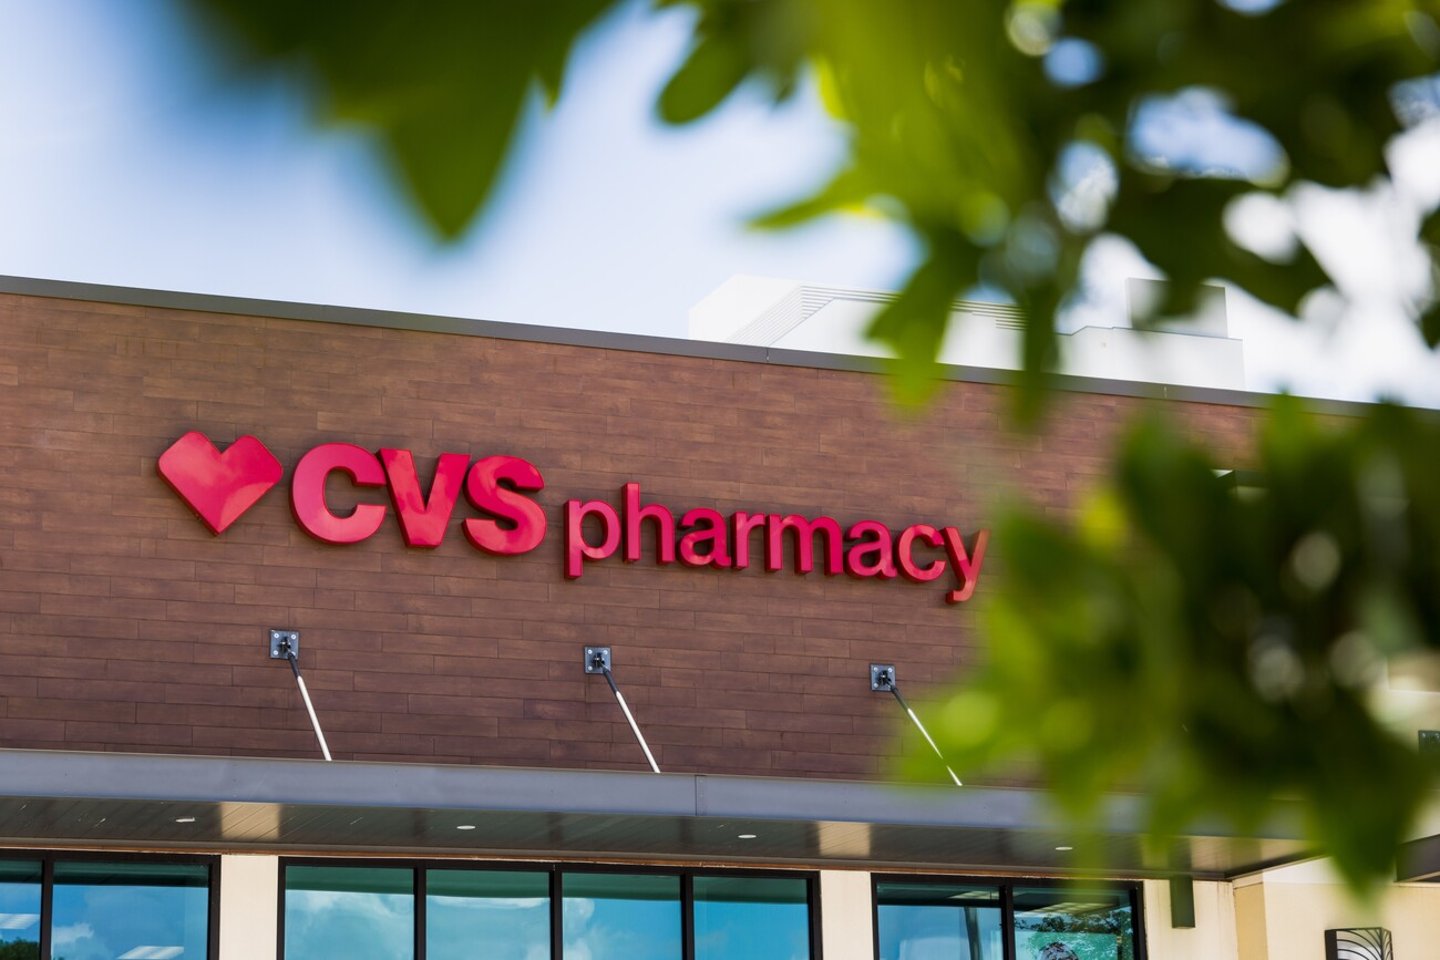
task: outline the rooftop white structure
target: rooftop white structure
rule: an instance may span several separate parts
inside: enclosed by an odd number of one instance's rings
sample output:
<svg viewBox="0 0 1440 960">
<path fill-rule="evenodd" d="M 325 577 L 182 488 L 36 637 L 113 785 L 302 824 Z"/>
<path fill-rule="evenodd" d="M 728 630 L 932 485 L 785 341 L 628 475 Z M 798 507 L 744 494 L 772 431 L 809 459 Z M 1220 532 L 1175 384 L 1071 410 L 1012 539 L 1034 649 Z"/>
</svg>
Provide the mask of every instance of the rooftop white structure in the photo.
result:
<svg viewBox="0 0 1440 960">
<path fill-rule="evenodd" d="M 885 357 L 886 349 L 864 335 L 874 315 L 894 294 L 808 285 L 790 280 L 738 275 L 728 280 L 689 311 L 689 336 L 694 339 L 855 356 Z M 1113 326 L 1086 325 L 1060 336 L 1061 373 L 1084 377 L 1239 390 L 1246 389 L 1241 340 L 1229 337 L 1223 288 L 1209 288 L 1197 318 L 1179 323 L 1160 323 L 1147 330 L 1135 329 L 1129 316 L 1115 316 Z M 944 364 L 997 369 L 1019 369 L 1023 323 L 1019 309 L 1007 304 L 957 299 L 938 359 Z M 1148 299 L 1157 293 L 1156 281 L 1130 280 L 1127 286 L 1132 315 L 1149 311 Z"/>
</svg>

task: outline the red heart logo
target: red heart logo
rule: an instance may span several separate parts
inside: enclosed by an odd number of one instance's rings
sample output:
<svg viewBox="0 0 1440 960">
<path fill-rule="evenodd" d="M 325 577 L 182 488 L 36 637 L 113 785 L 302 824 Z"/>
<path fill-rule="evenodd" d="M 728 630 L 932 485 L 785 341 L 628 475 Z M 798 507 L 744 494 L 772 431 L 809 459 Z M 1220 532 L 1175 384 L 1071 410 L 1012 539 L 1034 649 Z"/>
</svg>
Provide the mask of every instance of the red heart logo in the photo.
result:
<svg viewBox="0 0 1440 960">
<path fill-rule="evenodd" d="M 216 535 L 224 531 L 278 482 L 283 472 L 282 464 L 256 437 L 248 435 L 239 437 L 222 454 L 207 437 L 198 431 L 191 431 L 183 436 L 159 457 L 157 468 L 162 477 Z"/>
</svg>

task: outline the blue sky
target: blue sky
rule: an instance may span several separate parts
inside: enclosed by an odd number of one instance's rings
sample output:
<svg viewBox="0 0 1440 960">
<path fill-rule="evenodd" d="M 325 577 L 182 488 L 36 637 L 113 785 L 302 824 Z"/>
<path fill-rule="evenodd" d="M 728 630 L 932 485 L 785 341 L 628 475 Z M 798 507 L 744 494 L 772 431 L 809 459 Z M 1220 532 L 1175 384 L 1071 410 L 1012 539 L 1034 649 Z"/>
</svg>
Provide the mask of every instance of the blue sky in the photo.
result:
<svg viewBox="0 0 1440 960">
<path fill-rule="evenodd" d="M 481 222 L 453 247 L 437 245 L 387 178 L 380 157 L 360 131 L 314 128 L 307 106 L 283 80 L 226 77 L 178 0 L 0 0 L 0 273 L 684 337 L 687 309 L 735 273 L 870 289 L 897 288 L 914 263 L 915 248 L 903 232 L 874 217 L 834 217 L 802 229 L 772 234 L 745 229 L 748 215 L 806 191 L 840 162 L 844 136 L 808 90 L 778 109 L 745 90 L 704 123 L 676 131 L 654 121 L 654 95 L 686 47 L 689 19 L 685 10 L 654 14 L 638 1 L 621 9 L 581 43 L 556 111 L 531 110 L 497 195 Z M 1356 399 L 1388 393 L 1440 407 L 1440 361 L 1422 348 L 1404 307 L 1429 285 L 1427 266 L 1412 241 L 1416 211 L 1440 198 L 1440 120 L 1396 150 L 1402 190 L 1296 191 L 1286 204 L 1257 204 L 1243 220 L 1260 239 L 1282 245 L 1297 233 L 1314 242 L 1341 282 L 1344 298 L 1317 298 L 1302 328 L 1242 297 L 1230 297 L 1231 333 L 1244 338 L 1248 387 Z M 1193 95 L 1152 126 L 1157 138 L 1188 159 L 1227 164 L 1201 154 L 1222 143 L 1263 166 L 1265 143 L 1242 130 L 1218 137 L 1213 104 Z M 1124 243 L 1098 247 L 1087 279 L 1099 317 L 1122 313 L 1125 276 L 1149 274 Z"/>
<path fill-rule="evenodd" d="M 804 190 L 840 161 L 841 135 L 808 94 L 777 110 L 754 95 L 741 95 L 710 122 L 682 130 L 666 129 L 652 118 L 654 96 L 685 47 L 689 19 L 682 13 L 655 16 L 632 4 L 585 39 L 571 68 L 569 88 L 554 113 L 532 110 L 495 202 L 478 225 L 454 248 L 437 245 L 386 179 L 378 154 L 359 132 L 311 127 L 306 107 L 284 83 L 225 78 L 206 62 L 206 47 L 174 0 L 115 3 L 108 0 L 0 0 L 0 184 L 0 273 L 438 313 L 468 317 L 684 336 L 686 309 L 735 273 L 758 273 L 869 288 L 894 288 L 909 271 L 913 249 L 904 233 L 876 219 L 842 218 L 789 234 L 757 234 L 742 225 L 749 214 Z"/>
</svg>

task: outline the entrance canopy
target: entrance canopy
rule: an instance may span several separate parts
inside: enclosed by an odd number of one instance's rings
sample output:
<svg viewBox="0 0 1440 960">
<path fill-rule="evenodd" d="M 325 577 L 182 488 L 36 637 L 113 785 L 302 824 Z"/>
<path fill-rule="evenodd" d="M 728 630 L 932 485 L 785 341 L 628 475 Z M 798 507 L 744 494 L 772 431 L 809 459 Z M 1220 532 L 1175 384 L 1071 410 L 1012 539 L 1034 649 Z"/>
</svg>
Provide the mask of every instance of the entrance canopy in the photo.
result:
<svg viewBox="0 0 1440 960">
<path fill-rule="evenodd" d="M 14 846 L 338 852 L 741 863 L 820 867 L 925 868 L 957 872 L 1032 872 L 1063 876 L 1097 864 L 1113 875 L 1163 876 L 1180 870 L 1201 879 L 1230 877 L 1307 856 L 1293 816 L 1269 827 L 1261 837 L 1238 837 L 1222 829 L 1196 829 L 1181 841 L 1168 864 L 1151 862 L 1142 854 L 1142 805 L 1136 796 L 1111 797 L 1097 851 L 1067 831 L 1039 790 L 628 772 L 76 752 L 0 750 L 4 797 L 0 797 L 0 842 Z"/>
</svg>

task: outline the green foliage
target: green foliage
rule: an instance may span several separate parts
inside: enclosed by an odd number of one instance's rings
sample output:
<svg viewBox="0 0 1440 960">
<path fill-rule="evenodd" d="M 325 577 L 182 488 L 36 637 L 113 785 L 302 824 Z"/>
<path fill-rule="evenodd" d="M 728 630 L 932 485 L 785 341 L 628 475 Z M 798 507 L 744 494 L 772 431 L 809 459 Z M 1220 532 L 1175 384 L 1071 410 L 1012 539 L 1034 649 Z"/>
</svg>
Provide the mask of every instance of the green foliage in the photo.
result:
<svg viewBox="0 0 1440 960">
<path fill-rule="evenodd" d="M 1434 210 L 1422 225 L 1420 232 L 1420 238 L 1429 248 L 1433 265 L 1437 278 L 1435 286 L 1437 291 L 1434 301 L 1421 313 L 1421 333 L 1427 345 L 1433 349 L 1440 344 L 1440 209 Z"/>
<path fill-rule="evenodd" d="M 1229 280 L 1287 313 L 1329 279 L 1303 244 L 1283 266 L 1238 247 L 1222 227 L 1223 209 L 1238 195 L 1260 189 L 1281 193 L 1296 181 L 1358 186 L 1385 174 L 1384 146 L 1400 128 L 1390 99 L 1396 83 L 1440 67 L 1437 4 L 1334 0 L 1280 3 L 1266 14 L 1244 14 L 1211 0 L 1090 0 L 960 4 L 940 0 L 893 5 L 856 0 L 830 0 L 809 16 L 808 56 L 825 83 L 828 104 L 853 130 L 850 162 L 827 187 L 764 223 L 784 223 L 867 204 L 906 223 L 930 250 L 899 303 L 877 318 L 871 334 L 897 349 L 907 392 L 929 371 L 948 315 L 936 288 L 958 295 L 980 281 L 1006 292 L 1026 311 L 1024 414 L 1038 411 L 1044 370 L 1054 362 L 1054 314 L 1074 286 L 1081 256 L 1095 234 L 1103 230 L 1126 237 L 1172 280 L 1167 315 L 1189 310 L 1199 283 L 1212 277 Z M 1143 154 L 1132 117 L 1143 98 L 1199 88 L 1219 93 L 1236 115 L 1268 131 L 1283 155 L 1280 166 L 1251 184 L 1234 171 L 1193 169 Z M 1108 165 L 1116 183 L 1106 209 L 1081 217 L 1067 214 L 1058 180 L 1063 154 L 1077 144 L 1089 144 Z M 1044 54 L 1065 41 L 1088 43 L 1104 62 L 1093 82 L 1066 86 L 1046 78 Z M 707 13 L 736 6 L 728 0 L 697 0 Z"/>
<path fill-rule="evenodd" d="M 1243 13 L 1215 0 L 1024 0 L 1013 2 L 823 0 L 657 0 L 657 7 L 694 9 L 694 44 L 659 96 L 658 114 L 672 124 L 703 119 L 743 83 L 759 83 L 783 99 L 806 70 L 818 78 L 827 106 L 850 130 L 849 160 L 809 196 L 756 220 L 774 228 L 864 206 L 905 224 L 928 250 L 899 300 L 876 318 L 870 334 L 896 349 L 902 395 L 923 397 L 954 298 L 980 282 L 1007 293 L 1028 315 L 1020 411 L 1028 421 L 1041 411 L 1046 371 L 1055 361 L 1054 316 L 1074 287 L 1084 250 L 1099 231 L 1123 235 L 1171 279 L 1165 315 L 1188 311 L 1201 280 L 1225 278 L 1287 313 L 1329 278 L 1302 244 L 1280 265 L 1238 247 L 1222 226 L 1225 205 L 1252 189 L 1281 193 L 1298 181 L 1353 187 L 1386 175 L 1384 147 L 1400 129 L 1392 103 L 1397 83 L 1440 70 L 1440 0 L 1288 0 L 1260 13 Z M 261 64 L 299 63 L 324 117 L 373 130 L 430 223 L 446 238 L 460 234 L 475 216 L 495 179 L 526 97 L 537 84 L 555 100 L 574 40 L 619 0 L 550 0 L 542 5 L 452 0 L 417 7 L 366 0 L 341 6 L 266 0 L 191 0 L 225 23 L 238 48 Z M 1270 134 L 1280 155 L 1276 169 L 1246 176 L 1147 154 L 1135 128 L 1136 109 L 1148 98 L 1195 90 L 1213 91 L 1239 117 Z M 1063 157 L 1082 144 L 1113 184 L 1096 208 L 1077 213 L 1062 174 Z M 1050 79 L 1044 57 L 1059 44 L 1088 44 L 1099 66 L 1093 78 Z M 1440 338 L 1440 319 L 1433 308 L 1421 321 L 1428 340 Z"/>
<path fill-rule="evenodd" d="M 0 960 L 38 960 L 40 955 L 38 941 L 16 940 L 0 943 Z"/>
<path fill-rule="evenodd" d="M 471 223 L 492 187 L 526 99 L 538 85 L 553 104 L 560 94 L 565 63 L 576 37 L 611 4 L 610 0 L 554 0 L 533 4 L 488 0 L 419 4 L 358 0 L 343 4 L 297 3 L 286 0 L 195 0 L 199 7 L 217 18 L 239 55 L 259 64 L 296 64 L 314 88 L 317 109 L 325 120 L 360 125 L 376 134 L 421 211 L 444 238 L 456 238 Z"/>
<path fill-rule="evenodd" d="M 1135 424 L 1117 458 L 1112 484 L 1070 525 L 1019 511 L 997 528 L 993 542 L 1004 545 L 1005 585 L 988 610 L 989 660 L 972 682 L 943 707 L 934 734 L 954 767 L 968 770 L 1018 755 L 1035 759 L 1069 813 L 1093 819 L 1104 791 L 1127 784 L 1143 792 L 1154 836 L 1175 837 L 1202 816 L 1223 815 L 1241 830 L 1255 830 L 1272 811 L 1274 797 L 1293 797 L 1304 810 L 1309 830 L 1357 887 L 1386 875 L 1436 773 L 1420 764 L 1415 745 L 1378 721 L 1369 700 L 1390 656 L 1440 649 L 1440 419 L 1385 405 L 1355 423 L 1321 423 L 1287 399 L 1277 404 L 1259 444 L 1256 485 L 1238 488 L 1208 455 L 1159 418 Z"/>
<path fill-rule="evenodd" d="M 695 121 L 720 105 L 742 82 L 752 77 L 765 81 L 777 99 L 788 95 L 793 89 L 813 26 L 808 20 L 815 12 L 806 4 L 783 1 L 769 3 L 719 4 L 704 8 L 696 26 L 693 48 L 661 93 L 658 105 L 663 120 L 678 124 Z M 688 5 L 688 0 L 659 0 L 657 7 Z"/>
<path fill-rule="evenodd" d="M 659 115 L 675 124 L 703 118 L 746 81 L 759 81 L 783 98 L 804 68 L 819 74 L 829 106 L 852 130 L 850 161 L 826 187 L 761 221 L 774 226 L 867 204 L 908 225 L 931 249 L 912 282 L 922 287 L 904 316 L 883 317 L 874 335 L 896 346 L 912 375 L 921 375 L 948 317 L 931 291 L 942 278 L 955 295 L 982 280 L 1006 291 L 1028 310 L 1038 334 L 1026 350 L 1033 367 L 1050 361 L 1053 313 L 1073 285 L 1080 252 L 1102 227 L 1126 236 L 1174 281 L 1172 309 L 1188 307 L 1198 281 L 1228 277 L 1286 311 L 1326 278 L 1305 250 L 1297 251 L 1297 269 L 1278 270 L 1232 244 L 1220 225 L 1225 202 L 1253 186 L 1229 171 L 1187 170 L 1136 150 L 1132 118 L 1140 98 L 1197 88 L 1220 92 L 1235 114 L 1267 130 L 1284 153 L 1283 167 L 1265 175 L 1263 187 L 1276 192 L 1299 180 L 1348 187 L 1385 174 L 1384 145 L 1400 129 L 1391 102 L 1396 83 L 1440 68 L 1436 0 L 1314 0 L 1279 3 L 1266 13 L 1241 13 L 1213 0 L 1028 0 L 1010 4 L 916 0 L 890 5 L 861 0 L 662 0 L 658 6 L 697 9 L 693 47 L 659 96 Z M 193 0 L 224 19 L 249 53 L 264 61 L 302 62 L 328 118 L 367 125 L 389 149 L 420 207 L 443 235 L 454 236 L 473 218 L 495 176 L 527 93 L 537 81 L 555 99 L 573 41 L 615 0 L 556 0 L 542 4 L 452 1 L 413 8 L 368 0 L 339 7 L 268 0 Z M 1107 217 L 1069 223 L 1057 204 L 1055 179 L 1061 153 L 1079 141 L 1098 147 L 1114 168 L 1117 184 Z M 1102 67 L 1088 84 L 1047 79 L 1043 56 L 1063 41 L 1084 41 L 1098 53 Z"/>
<path fill-rule="evenodd" d="M 660 0 L 695 12 L 693 45 L 659 96 L 658 114 L 672 124 L 703 119 L 741 85 L 758 84 L 780 100 L 808 73 L 849 135 L 848 157 L 823 185 L 755 222 L 776 229 L 863 207 L 908 227 L 927 252 L 898 298 L 876 316 L 870 334 L 895 348 L 901 396 L 925 396 L 953 300 L 980 282 L 1009 295 L 1027 316 L 1018 411 L 1026 423 L 1040 415 L 1056 354 L 1055 315 L 1074 290 L 1084 252 L 1100 233 L 1124 236 L 1171 280 L 1161 315 L 1187 312 L 1201 280 L 1227 279 L 1287 313 L 1330 278 L 1303 243 L 1279 262 L 1239 247 L 1222 224 L 1227 205 L 1256 190 L 1282 197 L 1298 183 L 1361 188 L 1387 177 L 1385 147 L 1398 132 L 1396 85 L 1440 70 L 1440 0 L 1286 0 L 1247 14 L 1215 0 L 901 0 Z M 1158 836 L 1214 811 L 1253 827 L 1279 793 L 1300 798 L 1315 836 L 1356 883 L 1381 876 L 1429 781 L 1411 750 L 1383 728 L 1366 696 L 1366 672 L 1392 654 L 1436 645 L 1440 511 L 1431 452 L 1440 449 L 1434 423 L 1386 407 L 1350 427 L 1322 428 L 1281 404 L 1258 452 L 1262 487 L 1241 497 L 1214 476 L 1208 455 L 1154 421 L 1133 429 L 1108 493 L 1075 529 L 1020 512 L 996 531 L 994 552 L 1008 568 L 990 616 L 992 656 L 976 686 L 949 703 L 944 744 L 966 769 L 1019 754 L 1037 757 L 1072 811 L 1090 814 L 1102 791 L 1122 783 L 1145 789 Z M 446 238 L 463 232 L 491 189 L 523 106 L 537 86 L 555 101 L 574 40 L 618 0 L 312 4 L 272 0 L 190 0 L 225 23 L 238 48 L 261 65 L 299 64 L 323 117 L 373 130 L 427 220 Z M 1135 116 L 1156 99 L 1205 90 L 1270 138 L 1277 158 L 1271 170 L 1210 169 L 1148 148 Z M 1050 77 L 1045 58 L 1063 45 L 1093 53 L 1094 76 Z M 1066 167 L 1078 150 L 1102 187 L 1080 204 Z M 1440 296 L 1413 310 L 1426 343 L 1440 345 Z M 1440 263 L 1440 213 L 1430 213 L 1419 236 Z"/>
</svg>

